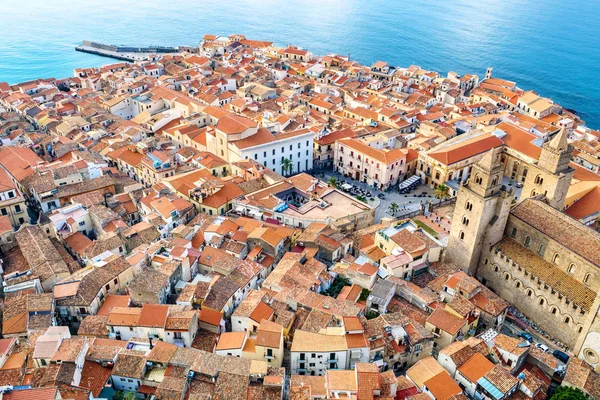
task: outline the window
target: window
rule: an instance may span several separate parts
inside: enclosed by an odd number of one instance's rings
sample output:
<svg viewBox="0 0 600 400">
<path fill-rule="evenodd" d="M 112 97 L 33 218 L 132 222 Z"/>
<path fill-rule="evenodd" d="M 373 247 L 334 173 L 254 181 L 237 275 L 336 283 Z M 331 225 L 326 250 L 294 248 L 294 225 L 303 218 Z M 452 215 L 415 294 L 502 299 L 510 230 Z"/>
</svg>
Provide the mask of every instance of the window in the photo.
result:
<svg viewBox="0 0 600 400">
<path fill-rule="evenodd" d="M 265 150 L 263 153 L 263 157 L 266 158 L 267 154 L 267 153 Z"/>
<path fill-rule="evenodd" d="M 560 258 L 558 253 L 555 253 L 552 259 L 552 262 L 556 264 L 558 264 L 559 260 L 559 258 Z"/>
<path fill-rule="evenodd" d="M 564 319 L 564 323 L 567 324 L 569 324 L 571 320 L 569 316 L 566 316 Z"/>
<path fill-rule="evenodd" d="M 531 238 L 530 236 L 526 236 L 525 242 L 524 243 L 525 247 L 529 247 L 531 242 Z"/>
<path fill-rule="evenodd" d="M 543 185 L 543 177 L 542 179 L 541 175 L 537 175 L 535 179 L 535 184 L 541 185 L 542 183 Z"/>
<path fill-rule="evenodd" d="M 21 208 L 20 205 L 16 204 L 18 205 L 15 205 L 15 210 L 18 214 L 19 213 L 21 212 Z"/>
<path fill-rule="evenodd" d="M 529 289 L 527 291 L 527 296 L 530 297 L 533 295 L 533 290 Z"/>
<path fill-rule="evenodd" d="M 13 191 L 9 191 L 11 192 L 8 192 L 8 198 L 14 198 L 15 196 L 14 192 Z"/>
<path fill-rule="evenodd" d="M 85 225 L 85 221 L 80 221 L 79 224 L 79 226 L 84 226 Z"/>
<path fill-rule="evenodd" d="M 586 284 L 588 284 L 591 276 L 589 273 L 585 275 L 583 282 Z"/>
<path fill-rule="evenodd" d="M 538 302 L 539 305 L 542 306 L 546 303 L 545 302 L 544 298 L 540 298 Z"/>
<path fill-rule="evenodd" d="M 552 307 L 551 312 L 554 316 L 557 312 L 557 307 Z"/>
<path fill-rule="evenodd" d="M 509 273 L 505 273 L 504 277 L 506 281 L 507 280 L 510 280 L 510 276 L 511 277 Z"/>
<path fill-rule="evenodd" d="M 516 237 L 517 232 L 517 228 L 515 227 L 516 228 L 512 228 L 511 232 L 511 236 L 514 237 Z"/>
<path fill-rule="evenodd" d="M 465 205 L 465 209 L 469 211 L 473 210 L 472 209 L 472 205 L 473 206 L 471 202 L 467 201 Z"/>
<path fill-rule="evenodd" d="M 543 243 L 542 245 L 541 243 L 538 250 L 538 254 L 541 255 L 543 255 L 544 249 Z"/>
<path fill-rule="evenodd" d="M 515 288 L 517 288 L 517 289 L 521 287 L 521 283 L 520 281 L 516 281 L 515 284 Z"/>
<path fill-rule="evenodd" d="M 301 143 L 298 143 L 297 146 L 299 150 L 301 147 Z"/>
<path fill-rule="evenodd" d="M 573 274 L 575 271 L 575 264 L 571 263 L 568 268 L 567 272 L 571 274 Z"/>
<path fill-rule="evenodd" d="M 107 291 L 110 290 L 110 284 L 106 284 L 105 287 L 105 288 Z"/>
<path fill-rule="evenodd" d="M 463 225 L 468 226 L 469 223 L 469 219 L 465 216 L 464 216 L 462 221 Z"/>
<path fill-rule="evenodd" d="M 289 149 L 290 151 L 293 150 L 293 145 L 290 144 L 290 148 Z"/>
<path fill-rule="evenodd" d="M 459 239 L 463 240 L 465 236 L 464 234 L 465 233 L 461 231 L 459 234 Z"/>
<path fill-rule="evenodd" d="M 275 151 L 276 152 L 274 148 L 272 151 L 272 155 L 275 155 Z"/>
</svg>

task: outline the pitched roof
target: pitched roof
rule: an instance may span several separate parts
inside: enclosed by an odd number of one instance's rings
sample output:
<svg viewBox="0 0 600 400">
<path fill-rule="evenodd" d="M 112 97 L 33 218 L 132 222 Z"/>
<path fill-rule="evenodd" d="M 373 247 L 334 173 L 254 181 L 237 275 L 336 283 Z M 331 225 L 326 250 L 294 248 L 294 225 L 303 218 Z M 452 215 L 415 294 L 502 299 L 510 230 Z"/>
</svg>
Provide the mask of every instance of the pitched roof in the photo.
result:
<svg viewBox="0 0 600 400">
<path fill-rule="evenodd" d="M 458 385 L 450 376 L 447 371 L 443 371 L 438 374 L 424 382 L 424 384 L 434 396 L 435 399 L 440 400 L 445 400 L 453 397 L 462 393 L 462 389 Z"/>
<path fill-rule="evenodd" d="M 475 383 L 483 376 L 493 368 L 494 364 L 487 359 L 479 353 L 475 353 L 468 361 L 458 368 L 462 375 L 469 379 L 471 382 Z"/>
</svg>

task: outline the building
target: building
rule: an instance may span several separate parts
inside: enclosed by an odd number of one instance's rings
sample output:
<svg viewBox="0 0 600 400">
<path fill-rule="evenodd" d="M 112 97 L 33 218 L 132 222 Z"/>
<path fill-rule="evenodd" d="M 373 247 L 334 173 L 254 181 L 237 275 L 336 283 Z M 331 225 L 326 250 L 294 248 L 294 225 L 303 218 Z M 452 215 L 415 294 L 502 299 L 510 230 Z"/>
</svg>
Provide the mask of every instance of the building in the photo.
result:
<svg viewBox="0 0 600 400">
<path fill-rule="evenodd" d="M 27 206 L 25 202 L 25 198 L 20 190 L 10 178 L 9 174 L 5 170 L 0 168 L 0 216 L 7 216 L 9 219 L 13 227 L 17 228 L 23 224 L 30 221 L 27 212 Z"/>
<path fill-rule="evenodd" d="M 245 216 L 249 216 L 260 219 L 269 217 L 283 224 L 306 229 L 311 223 L 317 222 L 336 227 L 342 231 L 358 229 L 372 225 L 374 218 L 374 209 L 350 196 L 305 173 L 302 173 L 275 183 L 267 187 L 236 198 L 233 202 L 235 212 Z"/>
<path fill-rule="evenodd" d="M 290 366 L 292 374 L 307 375 L 317 375 L 321 376 L 331 369 L 347 369 L 347 356 L 348 348 L 346 340 L 343 335 L 328 335 L 297 330 L 295 333 L 291 348 L 291 357 Z"/>
<path fill-rule="evenodd" d="M 409 177 L 417 158 L 417 152 L 411 149 L 390 148 L 385 144 L 369 143 L 363 139 L 345 138 L 336 141 L 334 150 L 335 170 L 343 175 L 368 184 L 376 188 L 384 190 L 401 182 Z"/>
<path fill-rule="evenodd" d="M 600 235 L 586 226 L 558 211 L 566 194 L 571 172 L 560 171 L 562 167 L 553 168 L 557 173 L 551 175 L 560 180 L 566 179 L 566 185 L 555 183 L 552 192 L 540 193 L 538 197 L 524 200 L 511 209 L 512 196 L 501 188 L 499 184 L 503 168 L 498 152 L 489 152 L 473 169 L 469 183 L 461 187 L 457 197 L 456 210 L 453 219 L 446 259 L 463 268 L 506 300 L 515 305 L 530 319 L 581 355 L 595 353 L 595 328 L 600 321 L 595 316 L 600 303 L 596 293 L 600 288 L 596 270 L 600 262 L 591 249 L 600 247 Z M 550 165 L 568 167 L 568 161 L 571 150 L 567 144 L 564 130 L 542 148 L 538 166 L 551 169 Z M 548 173 L 542 179 L 552 181 Z"/>
</svg>

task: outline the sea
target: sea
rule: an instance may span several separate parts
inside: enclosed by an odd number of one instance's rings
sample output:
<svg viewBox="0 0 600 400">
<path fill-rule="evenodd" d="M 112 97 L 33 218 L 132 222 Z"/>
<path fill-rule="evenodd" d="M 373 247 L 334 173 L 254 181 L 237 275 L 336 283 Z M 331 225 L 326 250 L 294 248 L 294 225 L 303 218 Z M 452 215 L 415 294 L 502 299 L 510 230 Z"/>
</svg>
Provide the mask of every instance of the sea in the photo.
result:
<svg viewBox="0 0 600 400">
<path fill-rule="evenodd" d="M 516 81 L 520 89 L 533 90 L 578 113 L 591 128 L 600 129 L 600 0 L 302 0 L 101 0 L 0 0 L 0 80 L 11 84 L 42 77 L 60 78 L 72 76 L 74 68 L 99 66 L 114 62 L 110 59 L 75 51 L 75 46 L 86 40 L 119 45 L 143 46 L 156 45 L 197 45 L 205 34 L 229 35 L 235 33 L 245 34 L 248 38 L 272 41 L 279 45 L 291 44 L 307 48 L 316 54 L 342 54 L 367 65 L 379 60 L 401 67 L 413 64 L 445 74 L 449 71 L 484 75 L 487 67 L 493 67 L 495 77 Z"/>
</svg>

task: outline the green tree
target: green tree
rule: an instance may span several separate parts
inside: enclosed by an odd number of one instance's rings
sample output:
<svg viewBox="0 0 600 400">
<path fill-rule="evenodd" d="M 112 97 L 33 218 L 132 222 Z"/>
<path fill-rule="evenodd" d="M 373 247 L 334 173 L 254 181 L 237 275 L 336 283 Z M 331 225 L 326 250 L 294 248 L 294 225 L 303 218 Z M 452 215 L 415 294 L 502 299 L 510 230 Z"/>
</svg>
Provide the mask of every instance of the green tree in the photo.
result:
<svg viewBox="0 0 600 400">
<path fill-rule="evenodd" d="M 329 289 L 325 292 L 328 296 L 335 297 L 337 297 L 343 288 L 345 286 L 349 286 L 351 285 L 350 280 L 346 277 L 342 275 L 337 275 Z"/>
<path fill-rule="evenodd" d="M 366 301 L 370 293 L 371 292 L 367 289 L 363 288 L 361 291 L 360 298 L 359 296 L 359 301 Z"/>
<path fill-rule="evenodd" d="M 434 195 L 435 197 L 441 200 L 443 200 L 447 199 L 451 197 L 450 194 L 449 187 L 444 184 L 440 184 L 435 188 Z"/>
<path fill-rule="evenodd" d="M 283 175 L 288 175 L 292 173 L 293 169 L 293 164 L 292 160 L 288 159 L 289 158 L 284 158 L 281 162 L 282 171 Z"/>
<path fill-rule="evenodd" d="M 590 398 L 580 389 L 567 386 L 559 386 L 555 391 L 550 400 L 589 400 Z"/>
<path fill-rule="evenodd" d="M 391 214 L 395 216 L 398 211 L 399 211 L 400 207 L 396 202 L 392 202 L 388 207 L 388 211 L 389 210 Z"/>
<path fill-rule="evenodd" d="M 337 179 L 335 177 L 331 177 L 328 181 L 329 186 L 331 187 L 335 187 L 337 183 Z"/>
</svg>

